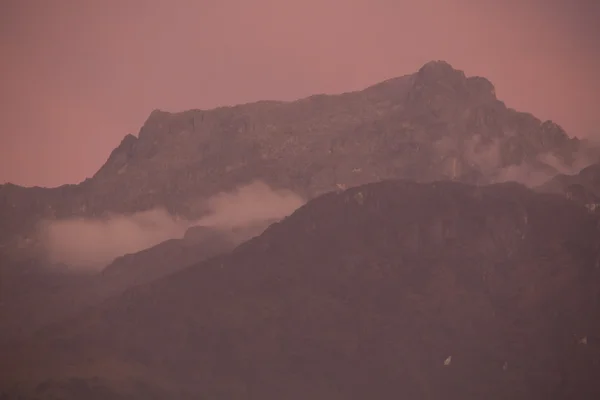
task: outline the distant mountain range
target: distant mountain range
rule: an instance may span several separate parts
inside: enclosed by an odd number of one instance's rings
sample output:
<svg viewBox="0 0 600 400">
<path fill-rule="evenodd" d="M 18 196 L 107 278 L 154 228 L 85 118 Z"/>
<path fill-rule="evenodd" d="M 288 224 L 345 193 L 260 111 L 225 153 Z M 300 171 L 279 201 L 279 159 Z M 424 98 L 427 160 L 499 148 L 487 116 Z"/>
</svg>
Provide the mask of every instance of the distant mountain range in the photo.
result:
<svg viewBox="0 0 600 400">
<path fill-rule="evenodd" d="M 244 398 L 273 399 L 430 398 L 543 399 L 600 398 L 600 327 L 595 316 L 600 312 L 600 224 L 600 149 L 591 142 L 568 136 L 559 125 L 506 107 L 486 78 L 467 76 L 444 61 L 433 61 L 415 73 L 376 84 L 361 91 L 334 95 L 317 95 L 291 102 L 265 101 L 231 107 L 175 113 L 153 111 L 137 136 L 127 135 L 96 174 L 80 184 L 51 188 L 25 188 L 10 184 L 0 186 L 0 371 L 0 399 L 150 399 Z"/>
</svg>

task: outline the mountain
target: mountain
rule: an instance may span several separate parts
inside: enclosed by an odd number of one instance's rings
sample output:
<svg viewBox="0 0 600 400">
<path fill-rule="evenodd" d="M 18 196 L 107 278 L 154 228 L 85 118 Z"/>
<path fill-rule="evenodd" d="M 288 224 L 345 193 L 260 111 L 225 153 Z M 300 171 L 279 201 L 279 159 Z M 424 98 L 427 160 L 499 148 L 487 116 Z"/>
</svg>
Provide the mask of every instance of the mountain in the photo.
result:
<svg viewBox="0 0 600 400">
<path fill-rule="evenodd" d="M 497 99 L 492 83 L 481 77 L 470 77 L 443 61 L 431 61 L 414 74 L 388 80 L 359 91 L 335 95 L 317 95 L 291 102 L 266 101 L 208 110 L 191 110 L 178 113 L 153 111 L 137 136 L 127 135 L 93 177 L 77 185 L 68 185 L 57 188 L 25 188 L 10 184 L 0 186 L 0 250 L 30 256 L 34 253 L 35 227 L 40 220 L 79 217 L 98 217 L 108 214 L 127 214 L 164 207 L 172 214 L 187 219 L 200 218 L 206 211 L 205 199 L 257 179 L 277 188 L 289 189 L 308 199 L 329 191 L 392 178 L 403 178 L 425 181 L 447 179 L 480 184 L 509 180 L 540 183 L 560 172 L 576 171 L 600 154 L 586 142 L 568 136 L 561 127 L 550 121 L 543 122 L 529 114 L 513 110 Z"/>
<path fill-rule="evenodd" d="M 168 398 L 329 399 L 397 398 L 420 399 L 600 399 L 600 244 L 598 217 L 560 195 L 539 193 L 513 182 L 480 187 L 456 182 L 419 183 L 394 179 L 319 196 L 261 234 L 227 253 L 129 290 L 66 321 L 45 328 L 32 340 L 2 351 L 4 399 L 14 399 L 19 391 L 23 399 Z"/>
<path fill-rule="evenodd" d="M 421 182 L 447 180 L 478 185 L 515 180 L 535 187 L 538 191 L 562 195 L 591 210 L 597 204 L 593 165 L 575 175 L 581 168 L 598 160 L 599 150 L 587 141 L 569 137 L 559 125 L 509 108 L 496 98 L 494 86 L 484 78 L 467 76 L 444 61 L 433 61 L 412 74 L 382 82 L 360 91 L 333 95 L 317 95 L 291 102 L 266 101 L 208 110 L 193 110 L 177 113 L 153 111 L 137 136 L 127 135 L 96 174 L 80 184 L 51 188 L 26 188 L 11 184 L 0 186 L 0 345 L 27 337 L 47 326 L 72 326 L 90 306 L 102 310 L 125 295 L 181 275 L 178 271 L 220 254 L 225 258 L 236 245 L 254 236 L 309 199 L 320 199 L 322 194 L 398 177 Z M 266 192 L 280 193 L 274 201 L 249 196 L 263 208 L 245 210 L 254 217 L 251 224 L 244 217 L 239 225 L 214 217 L 214 200 L 256 181 L 266 183 Z M 52 259 L 56 252 L 45 236 L 47 226 L 65 228 L 75 224 L 82 230 L 69 230 L 60 241 L 78 249 L 76 256 L 100 255 L 100 266 L 74 273 L 70 259 Z M 77 378 L 69 383 L 45 379 L 44 390 L 69 390 L 93 385 L 98 390 L 115 387 L 102 373 L 100 380 Z M 107 365 L 134 371 L 139 367 L 146 371 L 146 364 L 115 354 L 103 343 L 97 350 L 111 355 Z M 145 398 L 158 390 L 144 371 L 142 381 L 148 391 L 142 396 L 139 387 L 131 389 Z M 168 365 L 164 371 L 154 365 L 147 368 L 162 377 L 173 373 Z M 169 378 L 164 391 L 182 387 L 179 379 Z M 288 204 L 272 216 L 263 209 L 278 209 L 277 198 Z M 43 340 L 42 349 L 55 353 L 57 346 Z M 239 202 L 225 201 L 235 208 L 246 208 Z M 198 221 L 212 221 L 208 226 L 196 226 Z M 105 241 L 117 248 L 107 252 Z M 191 385 L 192 398 L 199 387 Z"/>
</svg>

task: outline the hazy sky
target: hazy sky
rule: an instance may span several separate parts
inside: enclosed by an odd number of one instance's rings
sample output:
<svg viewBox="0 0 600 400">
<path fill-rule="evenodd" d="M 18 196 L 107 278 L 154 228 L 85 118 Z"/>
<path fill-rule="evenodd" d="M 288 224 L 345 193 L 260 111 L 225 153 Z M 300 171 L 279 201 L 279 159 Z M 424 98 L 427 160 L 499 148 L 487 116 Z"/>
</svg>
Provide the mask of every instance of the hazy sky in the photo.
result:
<svg viewBox="0 0 600 400">
<path fill-rule="evenodd" d="M 513 107 L 559 123 L 573 136 L 600 136 L 600 23 L 600 0 L 583 0 L 303 0 L 0 0 L 0 120 L 0 182 L 49 186 L 78 182 L 94 174 L 125 134 L 137 132 L 153 108 L 176 111 L 268 99 L 290 100 L 316 93 L 334 93 L 358 89 L 392 77 L 414 72 L 428 60 L 443 59 L 470 75 L 483 75 L 495 83 L 497 96 Z"/>
</svg>

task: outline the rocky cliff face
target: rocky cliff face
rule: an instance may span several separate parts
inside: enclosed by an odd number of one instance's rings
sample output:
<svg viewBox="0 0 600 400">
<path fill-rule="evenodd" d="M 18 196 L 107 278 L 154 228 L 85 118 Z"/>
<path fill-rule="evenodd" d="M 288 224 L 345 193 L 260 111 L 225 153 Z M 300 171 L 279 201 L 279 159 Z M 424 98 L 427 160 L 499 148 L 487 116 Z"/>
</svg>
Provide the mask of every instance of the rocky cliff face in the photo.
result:
<svg viewBox="0 0 600 400">
<path fill-rule="evenodd" d="M 42 218 L 59 218 L 75 216 L 97 216 L 109 213 L 129 213 L 162 206 L 180 217 L 197 217 L 206 211 L 203 202 L 206 197 L 254 179 L 260 179 L 276 187 L 286 187 L 310 199 L 325 192 L 390 178 L 407 178 L 422 181 L 448 179 L 472 183 L 486 183 L 514 179 L 535 182 L 579 166 L 580 156 L 588 147 L 584 142 L 570 137 L 557 125 L 550 121 L 543 122 L 531 115 L 507 108 L 496 96 L 492 83 L 482 77 L 468 77 L 442 60 L 426 64 L 414 74 L 382 82 L 361 91 L 336 95 L 318 95 L 292 102 L 267 101 L 209 110 L 192 110 L 174 114 L 155 110 L 149 117 L 137 136 L 128 135 L 112 153 L 105 164 L 92 178 L 80 184 L 51 189 L 18 187 L 11 184 L 0 186 L 0 244 L 5 250 L 28 246 L 31 229 Z"/>
</svg>

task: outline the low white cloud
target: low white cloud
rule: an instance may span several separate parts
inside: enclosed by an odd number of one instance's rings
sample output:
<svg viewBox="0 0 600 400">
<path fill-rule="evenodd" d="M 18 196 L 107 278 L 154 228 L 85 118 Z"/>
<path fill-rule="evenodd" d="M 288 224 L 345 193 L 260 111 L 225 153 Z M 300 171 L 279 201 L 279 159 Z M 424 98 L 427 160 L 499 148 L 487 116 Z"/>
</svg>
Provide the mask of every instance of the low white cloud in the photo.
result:
<svg viewBox="0 0 600 400">
<path fill-rule="evenodd" d="M 304 199 L 289 190 L 275 190 L 262 182 L 256 181 L 226 193 L 221 193 L 207 199 L 208 209 L 207 215 L 196 221 L 183 220 L 172 216 L 164 208 L 126 215 L 112 215 L 102 218 L 75 218 L 59 220 L 46 220 L 40 223 L 37 236 L 51 262 L 64 264 L 72 268 L 94 270 L 102 268 L 116 258 L 125 254 L 134 253 L 153 246 L 170 239 L 182 238 L 190 226 L 203 226 L 221 230 L 228 230 L 280 219 L 290 214 L 304 204 Z"/>
</svg>

